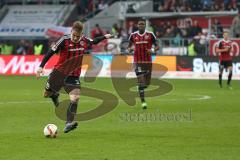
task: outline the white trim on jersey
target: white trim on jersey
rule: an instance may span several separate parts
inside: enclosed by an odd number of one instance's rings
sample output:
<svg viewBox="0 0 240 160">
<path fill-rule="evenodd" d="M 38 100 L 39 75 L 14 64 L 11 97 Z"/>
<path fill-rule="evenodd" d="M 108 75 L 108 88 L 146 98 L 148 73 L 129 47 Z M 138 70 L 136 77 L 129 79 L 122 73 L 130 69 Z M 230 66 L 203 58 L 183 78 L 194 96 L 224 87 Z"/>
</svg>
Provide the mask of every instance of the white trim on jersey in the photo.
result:
<svg viewBox="0 0 240 160">
<path fill-rule="evenodd" d="M 152 34 L 156 41 L 156 39 L 157 39 L 154 33 L 150 31 L 148 31 L 146 32 Z"/>
<path fill-rule="evenodd" d="M 89 38 L 90 37 L 85 37 L 86 39 L 92 42 L 93 42 L 93 39 Z"/>
<path fill-rule="evenodd" d="M 61 37 L 57 42 L 58 43 L 56 43 L 50 48 L 55 52 L 58 48 L 59 46 L 65 39 L 70 38 L 70 35 L 65 35 Z"/>
<path fill-rule="evenodd" d="M 138 29 L 137 34 L 141 36 L 146 35 L 144 34 L 148 32 L 145 30 L 143 34 L 140 34 Z"/>
<path fill-rule="evenodd" d="M 218 41 L 217 44 L 218 49 L 219 47 L 221 42 L 229 43 L 233 42 L 231 40 L 227 40 L 227 41 L 224 39 L 222 39 Z"/>
<path fill-rule="evenodd" d="M 132 35 L 132 34 L 136 33 L 141 36 L 143 36 L 147 33 L 148 33 L 152 34 L 155 39 L 157 39 L 154 33 L 150 31 L 145 30 L 143 34 L 140 34 L 139 31 L 139 30 L 132 33 L 131 34 L 129 38 L 130 41 L 130 39 Z"/>
<path fill-rule="evenodd" d="M 222 40 L 220 40 L 218 41 L 216 46 L 219 48 L 220 46 L 220 44 Z"/>
<path fill-rule="evenodd" d="M 139 31 L 134 31 L 136 32 L 131 33 L 128 39 L 130 41 L 131 38 L 133 34 L 137 33 Z"/>
</svg>

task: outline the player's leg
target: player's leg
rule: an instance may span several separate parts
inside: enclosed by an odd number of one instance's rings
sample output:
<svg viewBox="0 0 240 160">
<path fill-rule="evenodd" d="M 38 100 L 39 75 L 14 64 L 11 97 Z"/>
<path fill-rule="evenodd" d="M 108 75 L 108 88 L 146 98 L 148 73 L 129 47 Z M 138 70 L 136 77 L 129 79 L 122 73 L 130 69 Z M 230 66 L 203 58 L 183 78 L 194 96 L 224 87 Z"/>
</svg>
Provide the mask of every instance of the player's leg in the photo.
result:
<svg viewBox="0 0 240 160">
<path fill-rule="evenodd" d="M 78 125 L 78 123 L 73 121 L 75 120 L 74 119 L 77 112 L 78 101 L 80 97 L 80 89 L 76 89 L 72 90 L 69 94 L 70 99 L 70 103 L 67 111 L 67 118 L 66 125 L 64 129 L 64 132 L 67 133 L 72 130 L 76 128 Z"/>
<path fill-rule="evenodd" d="M 59 105 L 59 93 L 46 88 L 45 86 L 44 97 L 47 98 L 51 98 L 52 101 L 56 107 Z"/>
<path fill-rule="evenodd" d="M 145 96 L 144 89 L 146 88 L 145 83 L 145 77 L 143 72 L 141 75 L 140 73 L 137 77 L 138 81 L 138 89 L 140 100 L 141 98 L 142 107 L 146 108 L 147 105 L 145 101 Z"/>
<path fill-rule="evenodd" d="M 146 64 L 136 64 L 135 72 L 137 77 L 138 83 L 138 88 L 139 96 L 141 100 L 143 110 L 144 109 L 148 108 L 147 107 L 147 104 L 145 100 L 145 96 L 144 89 L 147 88 L 147 84 L 146 73 L 147 75 L 146 67 L 144 65 Z"/>
<path fill-rule="evenodd" d="M 231 85 L 232 73 L 232 63 L 230 60 L 228 63 L 228 67 L 227 68 L 229 73 L 228 78 L 227 84 L 230 90 L 231 89 L 232 89 Z"/>
<path fill-rule="evenodd" d="M 77 122 L 74 122 L 74 119 L 77 112 L 78 103 L 80 96 L 80 82 L 78 77 L 68 77 L 65 82 L 65 89 L 69 94 L 70 101 L 67 112 L 67 118 L 66 125 L 64 129 L 65 134 L 66 133 L 76 128 L 78 124 Z"/>
<path fill-rule="evenodd" d="M 224 65 L 222 60 L 219 65 L 219 85 L 221 89 L 222 87 L 222 76 L 224 68 Z"/>
<path fill-rule="evenodd" d="M 147 63 L 145 68 L 143 69 L 146 71 L 145 74 L 145 88 L 146 88 L 150 85 L 151 81 L 152 69 L 152 63 Z"/>
<path fill-rule="evenodd" d="M 61 73 L 56 70 L 53 70 L 51 74 L 49 76 L 47 82 L 45 86 L 44 97 L 47 98 L 51 98 L 51 99 L 56 107 L 59 105 L 59 99 L 58 101 L 59 94 L 60 93 L 58 93 L 61 88 L 62 87 L 64 83 L 63 83 L 64 81 L 63 80 L 64 78 Z"/>
<path fill-rule="evenodd" d="M 145 70 L 144 75 L 144 77 L 143 84 L 145 90 L 150 84 L 151 80 L 152 67 L 152 64 L 150 63 L 148 63 L 144 65 L 144 72 Z M 142 107 L 143 109 L 147 109 L 147 104 L 145 101 L 143 104 L 142 102 Z"/>
</svg>

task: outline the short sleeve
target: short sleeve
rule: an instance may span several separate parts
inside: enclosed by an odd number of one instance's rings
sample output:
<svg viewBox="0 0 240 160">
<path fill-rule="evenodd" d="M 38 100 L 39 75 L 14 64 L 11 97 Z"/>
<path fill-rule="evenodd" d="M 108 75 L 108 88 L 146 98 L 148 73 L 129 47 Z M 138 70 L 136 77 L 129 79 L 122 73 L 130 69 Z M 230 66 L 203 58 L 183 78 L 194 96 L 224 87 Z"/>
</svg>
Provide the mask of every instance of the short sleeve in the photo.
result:
<svg viewBox="0 0 240 160">
<path fill-rule="evenodd" d="M 221 48 L 222 46 L 221 39 L 219 42 L 218 40 L 216 47 Z"/>
<path fill-rule="evenodd" d="M 155 46 L 156 44 L 156 35 L 155 37 L 154 33 L 151 32 L 152 41 Z"/>
<path fill-rule="evenodd" d="M 129 39 L 127 39 L 131 42 L 133 42 L 133 34 L 130 34 Z"/>
</svg>

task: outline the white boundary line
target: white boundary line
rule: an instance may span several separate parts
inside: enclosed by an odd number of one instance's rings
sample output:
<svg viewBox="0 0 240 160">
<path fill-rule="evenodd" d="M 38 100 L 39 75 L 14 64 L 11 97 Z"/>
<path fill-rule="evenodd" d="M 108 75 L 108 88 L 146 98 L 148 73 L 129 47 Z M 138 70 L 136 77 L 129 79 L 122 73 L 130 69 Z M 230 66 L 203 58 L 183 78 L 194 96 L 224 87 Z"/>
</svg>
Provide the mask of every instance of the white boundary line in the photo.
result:
<svg viewBox="0 0 240 160">
<path fill-rule="evenodd" d="M 208 100 L 212 98 L 211 96 L 205 95 L 180 95 L 184 97 L 177 98 L 167 99 L 168 98 L 160 99 L 158 98 L 160 97 L 156 97 L 148 98 L 146 96 L 146 99 L 151 99 L 151 101 L 161 101 L 159 102 L 164 101 L 184 101 L 186 100 L 191 101 Z M 0 102 L 0 105 L 9 104 L 25 104 L 42 103 L 51 103 L 50 99 L 48 102 L 47 100 L 43 101 L 34 101 L 30 100 L 32 101 L 14 101 Z M 92 102 L 92 100 L 80 100 L 80 102 Z M 120 102 L 124 102 L 121 98 L 119 101 Z"/>
</svg>

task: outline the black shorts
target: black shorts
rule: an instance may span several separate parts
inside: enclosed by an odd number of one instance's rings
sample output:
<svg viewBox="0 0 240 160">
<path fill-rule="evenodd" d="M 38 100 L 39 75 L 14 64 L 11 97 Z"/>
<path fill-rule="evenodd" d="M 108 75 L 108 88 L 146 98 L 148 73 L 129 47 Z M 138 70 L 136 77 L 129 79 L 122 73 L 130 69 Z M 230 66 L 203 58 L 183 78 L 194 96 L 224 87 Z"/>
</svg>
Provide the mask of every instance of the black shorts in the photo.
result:
<svg viewBox="0 0 240 160">
<path fill-rule="evenodd" d="M 80 89 L 80 82 L 79 77 L 73 76 L 66 76 L 57 70 L 55 68 L 50 74 L 46 83 L 45 89 L 48 91 L 58 92 L 63 88 L 68 93 L 69 93 L 74 89 Z"/>
<path fill-rule="evenodd" d="M 227 68 L 232 66 L 232 61 L 230 60 L 226 61 L 220 61 L 219 67 L 222 68 Z"/>
<path fill-rule="evenodd" d="M 152 63 L 134 63 L 135 74 L 136 74 L 138 80 L 138 84 L 143 86 L 147 86 L 150 85 L 151 80 L 152 68 Z"/>
</svg>

